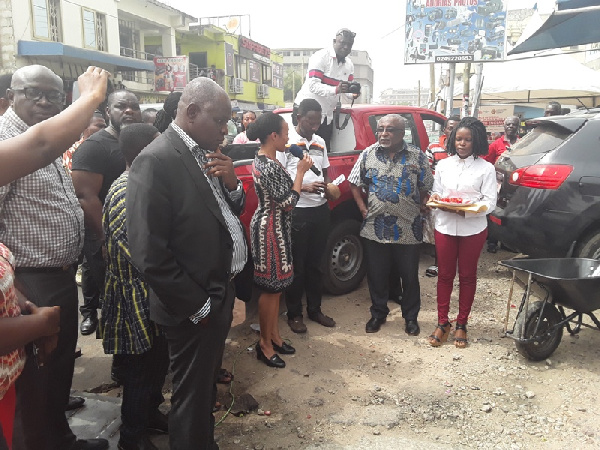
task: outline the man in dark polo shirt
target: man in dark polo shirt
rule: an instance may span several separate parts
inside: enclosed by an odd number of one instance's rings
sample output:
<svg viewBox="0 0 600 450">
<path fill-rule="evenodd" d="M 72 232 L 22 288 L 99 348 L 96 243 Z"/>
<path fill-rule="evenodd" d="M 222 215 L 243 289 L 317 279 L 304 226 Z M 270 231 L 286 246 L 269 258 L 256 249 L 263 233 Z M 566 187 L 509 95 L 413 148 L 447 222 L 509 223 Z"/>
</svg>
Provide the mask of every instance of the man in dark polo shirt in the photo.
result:
<svg viewBox="0 0 600 450">
<path fill-rule="evenodd" d="M 118 138 L 121 128 L 132 123 L 141 123 L 141 113 L 137 97 L 129 91 L 122 90 L 111 93 L 108 98 L 107 113 L 110 120 L 110 126 L 94 134 L 81 144 L 74 154 L 72 164 L 72 178 L 76 193 L 84 213 L 85 223 L 85 235 L 83 253 L 85 259 L 82 269 L 82 288 L 84 304 L 79 308 L 83 318 L 80 328 L 82 335 L 89 335 L 96 331 L 98 323 L 97 310 L 100 305 L 100 297 L 104 287 L 105 267 L 102 251 L 104 244 L 104 236 L 102 228 L 102 209 L 105 198 L 111 185 L 125 170 L 125 159 L 119 148 Z"/>
</svg>

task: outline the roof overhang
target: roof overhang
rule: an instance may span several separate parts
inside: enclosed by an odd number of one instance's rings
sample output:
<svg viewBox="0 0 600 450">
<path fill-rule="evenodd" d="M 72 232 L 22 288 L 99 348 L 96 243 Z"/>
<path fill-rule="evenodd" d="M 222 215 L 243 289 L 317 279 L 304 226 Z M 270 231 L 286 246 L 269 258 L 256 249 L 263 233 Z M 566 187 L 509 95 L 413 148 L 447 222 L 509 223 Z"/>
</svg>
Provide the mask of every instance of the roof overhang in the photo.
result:
<svg viewBox="0 0 600 450">
<path fill-rule="evenodd" d="M 30 41 L 18 40 L 18 56 L 35 56 L 39 57 L 46 56 L 64 57 L 72 59 L 85 61 L 89 64 L 97 63 L 114 65 L 118 68 L 133 70 L 155 71 L 154 62 L 111 54 L 95 50 L 78 48 L 57 42 L 52 42 Z"/>
</svg>

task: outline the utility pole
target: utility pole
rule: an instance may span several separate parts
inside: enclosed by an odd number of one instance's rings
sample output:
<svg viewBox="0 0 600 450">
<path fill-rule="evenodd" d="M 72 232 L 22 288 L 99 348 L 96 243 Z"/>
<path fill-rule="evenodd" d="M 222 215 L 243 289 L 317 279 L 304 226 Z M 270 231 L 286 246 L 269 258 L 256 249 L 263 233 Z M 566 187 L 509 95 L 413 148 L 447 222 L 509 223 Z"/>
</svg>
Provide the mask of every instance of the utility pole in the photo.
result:
<svg viewBox="0 0 600 450">
<path fill-rule="evenodd" d="M 463 104 L 461 116 L 463 117 L 468 116 L 469 112 L 469 102 L 470 80 L 470 73 L 471 63 L 464 63 L 463 80 Z"/>
<path fill-rule="evenodd" d="M 430 92 L 429 101 L 428 103 L 433 106 L 435 105 L 435 93 L 436 89 L 435 74 L 435 65 L 434 63 L 430 63 Z"/>
<path fill-rule="evenodd" d="M 453 63 L 449 63 L 449 79 L 447 97 L 446 110 L 445 114 L 448 118 L 452 113 L 453 107 L 454 87 L 456 68 L 456 63 L 452 62 Z"/>
</svg>

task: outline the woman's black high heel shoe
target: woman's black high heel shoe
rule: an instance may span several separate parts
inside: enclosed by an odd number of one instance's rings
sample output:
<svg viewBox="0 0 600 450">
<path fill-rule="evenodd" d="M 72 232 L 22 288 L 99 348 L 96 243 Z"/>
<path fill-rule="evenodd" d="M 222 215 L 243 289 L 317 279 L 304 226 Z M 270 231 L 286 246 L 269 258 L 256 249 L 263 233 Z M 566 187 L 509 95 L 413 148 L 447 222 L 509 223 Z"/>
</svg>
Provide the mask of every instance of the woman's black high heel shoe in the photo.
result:
<svg viewBox="0 0 600 450">
<path fill-rule="evenodd" d="M 256 353 L 257 359 L 262 361 L 268 366 L 278 368 L 284 368 L 286 365 L 285 361 L 282 360 L 276 352 L 271 358 L 267 358 L 264 354 L 260 346 L 260 342 L 256 344 Z"/>
<path fill-rule="evenodd" d="M 293 354 L 296 352 L 295 348 L 288 344 L 286 342 L 282 340 L 282 344 L 283 345 L 279 346 L 272 341 L 272 345 L 274 350 L 279 353 L 282 354 L 288 355 Z"/>
</svg>

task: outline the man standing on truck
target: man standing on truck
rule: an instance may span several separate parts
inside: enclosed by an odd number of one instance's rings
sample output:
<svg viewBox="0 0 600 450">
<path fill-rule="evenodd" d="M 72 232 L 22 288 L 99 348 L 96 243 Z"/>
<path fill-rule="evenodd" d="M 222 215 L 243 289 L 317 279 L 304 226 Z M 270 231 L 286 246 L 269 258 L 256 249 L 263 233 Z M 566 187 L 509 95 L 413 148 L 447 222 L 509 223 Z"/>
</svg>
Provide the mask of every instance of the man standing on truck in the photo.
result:
<svg viewBox="0 0 600 450">
<path fill-rule="evenodd" d="M 300 198 L 293 211 L 292 222 L 292 250 L 294 270 L 293 284 L 285 292 L 287 310 L 288 324 L 294 333 L 304 333 L 308 330 L 303 322 L 302 309 L 302 297 L 306 292 L 307 314 L 310 319 L 326 327 L 335 327 L 335 321 L 321 312 L 322 289 L 322 279 L 321 264 L 327 241 L 330 223 L 330 213 L 327 201 L 327 169 L 329 165 L 325 143 L 321 137 L 315 134 L 321 123 L 322 108 L 318 101 L 311 99 L 304 99 L 300 104 L 297 111 L 297 125 L 289 130 L 288 143 L 297 145 L 310 154 L 315 168 L 321 173 L 318 175 L 309 169 L 304 176 Z M 277 157 L 293 179 L 296 175 L 298 159 L 288 151 L 278 152 Z"/>
<path fill-rule="evenodd" d="M 363 151 L 356 162 L 348 178 L 353 196 L 363 217 L 361 230 L 367 263 L 367 278 L 372 303 L 371 318 L 366 325 L 366 333 L 376 333 L 385 322 L 389 311 L 388 304 L 390 285 L 390 273 L 396 266 L 402 280 L 403 291 L 401 304 L 402 314 L 406 323 L 405 330 L 407 334 L 417 336 L 420 330 L 417 318 L 420 308 L 420 287 L 418 275 L 419 249 L 423 237 L 421 208 L 427 200 L 427 192 L 433 187 L 433 178 L 426 155 L 418 148 L 404 142 L 405 122 L 401 115 L 391 114 L 380 118 L 377 127 L 378 142 Z M 368 203 L 363 199 L 361 186 L 365 188 L 368 196 Z"/>
<path fill-rule="evenodd" d="M 351 32 L 347 27 L 338 31 L 333 42 L 333 48 L 325 48 L 316 52 L 310 57 L 305 81 L 294 101 L 294 110 L 292 117 L 296 117 L 298 107 L 302 100 L 309 98 L 317 100 L 322 108 L 322 120 L 316 134 L 323 138 L 328 149 L 330 148 L 330 141 L 333 130 L 333 113 L 338 102 L 339 94 L 344 93 L 350 98 L 356 99 L 359 95 L 358 93 L 350 93 L 350 84 L 354 79 L 354 65 L 348 56 L 351 51 L 356 33 Z M 296 119 L 293 124 L 296 125 Z"/>
</svg>

